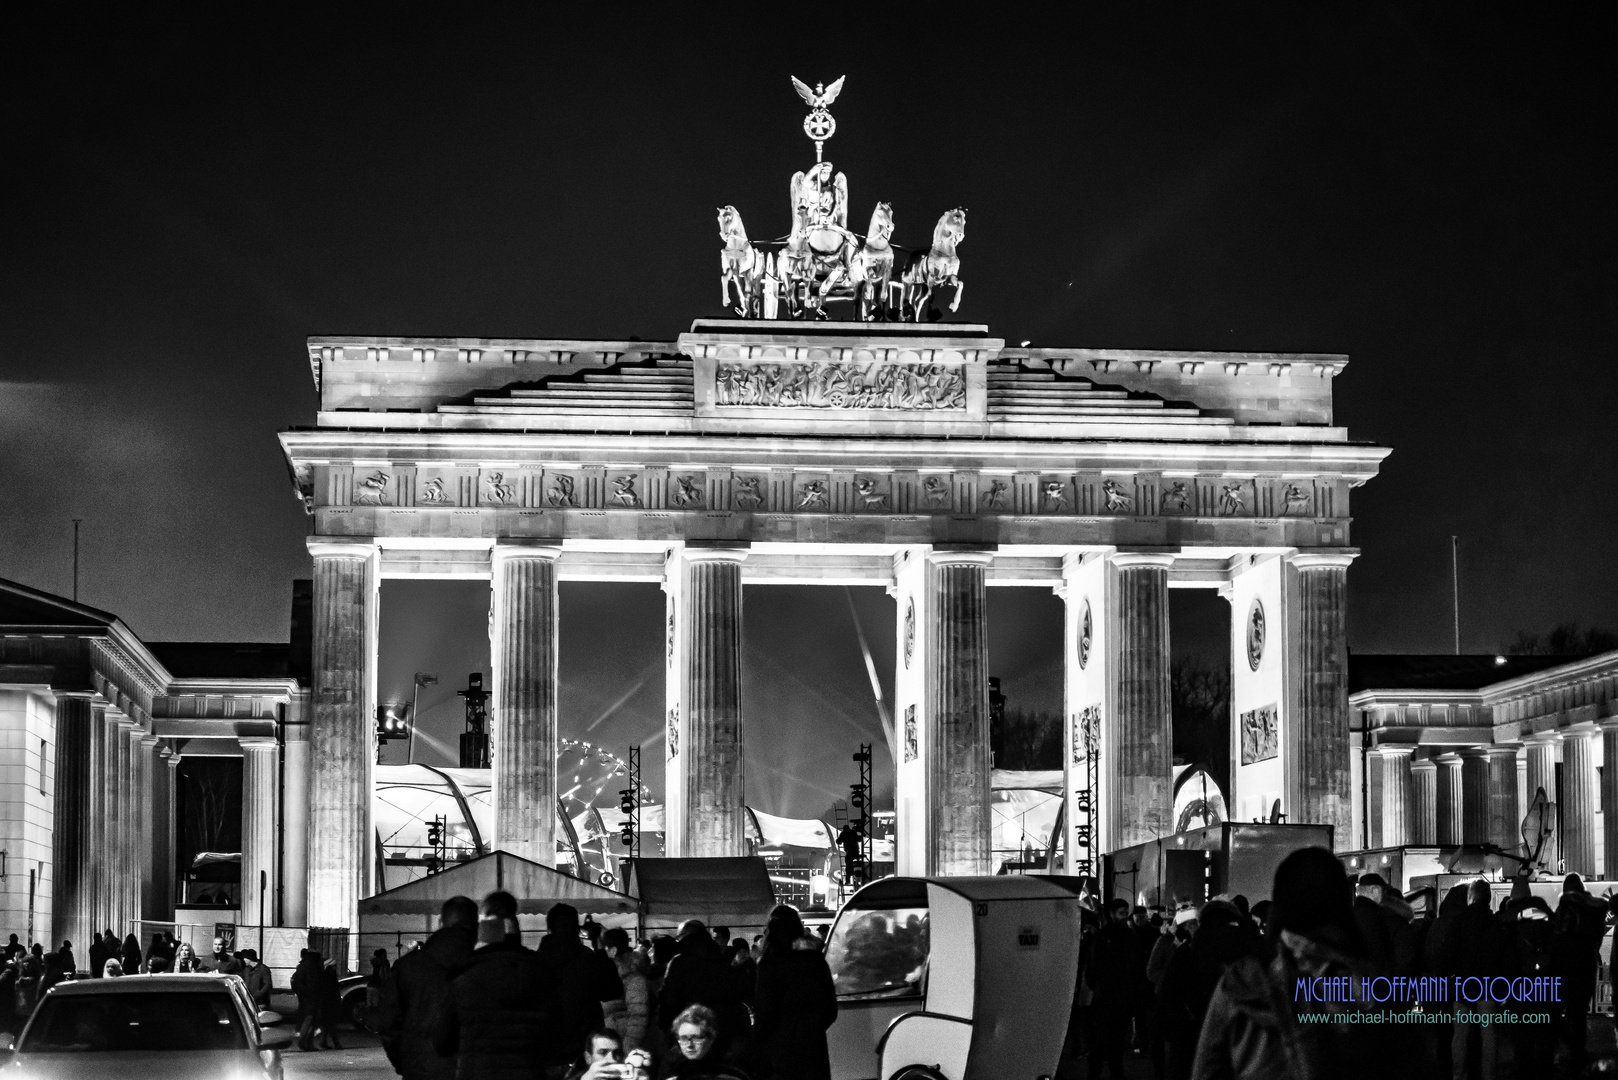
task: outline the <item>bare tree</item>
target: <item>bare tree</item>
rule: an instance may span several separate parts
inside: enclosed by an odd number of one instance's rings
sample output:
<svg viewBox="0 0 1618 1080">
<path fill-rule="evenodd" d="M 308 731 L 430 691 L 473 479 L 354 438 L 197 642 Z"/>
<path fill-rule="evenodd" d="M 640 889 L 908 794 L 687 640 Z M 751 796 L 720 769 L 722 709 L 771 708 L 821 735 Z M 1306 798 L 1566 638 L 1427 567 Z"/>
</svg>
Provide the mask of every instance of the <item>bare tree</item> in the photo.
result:
<svg viewBox="0 0 1618 1080">
<path fill-rule="evenodd" d="M 1580 658 L 1618 649 L 1618 635 L 1607 629 L 1596 627 L 1584 628 L 1575 622 L 1564 622 L 1555 626 L 1547 633 L 1519 630 L 1503 651 L 1510 655 L 1563 656 Z"/>
<path fill-rule="evenodd" d="M 1203 765 L 1223 790 L 1229 791 L 1230 751 L 1230 680 L 1228 672 L 1199 659 L 1181 659 L 1171 664 L 1170 683 L 1174 753 L 1186 762 Z"/>
</svg>

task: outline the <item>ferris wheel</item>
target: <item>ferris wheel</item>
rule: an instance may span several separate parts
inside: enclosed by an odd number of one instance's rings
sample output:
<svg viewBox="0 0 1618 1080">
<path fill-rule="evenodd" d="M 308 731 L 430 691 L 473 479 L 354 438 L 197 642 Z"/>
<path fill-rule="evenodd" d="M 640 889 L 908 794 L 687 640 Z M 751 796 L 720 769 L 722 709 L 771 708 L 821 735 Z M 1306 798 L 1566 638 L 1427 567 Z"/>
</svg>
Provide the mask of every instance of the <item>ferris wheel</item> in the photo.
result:
<svg viewBox="0 0 1618 1080">
<path fill-rule="evenodd" d="M 558 836 L 558 857 L 572 861 L 578 877 L 610 887 L 621 881 L 623 876 L 620 860 L 628 853 L 617 839 L 623 815 L 619 806 L 621 791 L 629 786 L 630 766 L 621 756 L 591 742 L 562 738 L 557 756 L 558 791 L 564 834 Z M 662 835 L 644 837 L 645 854 L 662 854 Z M 636 797 L 643 806 L 650 800 L 650 790 L 641 783 Z"/>
</svg>

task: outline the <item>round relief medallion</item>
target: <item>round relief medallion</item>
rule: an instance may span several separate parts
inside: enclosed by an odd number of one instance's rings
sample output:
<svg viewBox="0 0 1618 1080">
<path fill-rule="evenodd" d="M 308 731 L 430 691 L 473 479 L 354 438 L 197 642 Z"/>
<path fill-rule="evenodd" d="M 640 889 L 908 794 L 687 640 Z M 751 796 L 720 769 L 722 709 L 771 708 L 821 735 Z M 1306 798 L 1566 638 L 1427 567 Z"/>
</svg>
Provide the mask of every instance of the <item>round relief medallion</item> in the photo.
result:
<svg viewBox="0 0 1618 1080">
<path fill-rule="evenodd" d="M 1086 596 L 1083 603 L 1079 627 L 1078 652 L 1078 662 L 1081 669 L 1086 668 L 1090 652 L 1093 630 L 1091 605 Z"/>
<path fill-rule="evenodd" d="M 905 666 L 907 670 L 911 665 L 913 655 L 915 636 L 915 609 L 913 597 L 907 599 L 906 611 L 904 619 L 903 656 Z"/>
<path fill-rule="evenodd" d="M 1254 598 L 1247 620 L 1246 631 L 1247 654 L 1251 669 L 1256 671 L 1262 661 L 1266 640 L 1266 627 L 1264 610 L 1261 600 Z"/>
</svg>

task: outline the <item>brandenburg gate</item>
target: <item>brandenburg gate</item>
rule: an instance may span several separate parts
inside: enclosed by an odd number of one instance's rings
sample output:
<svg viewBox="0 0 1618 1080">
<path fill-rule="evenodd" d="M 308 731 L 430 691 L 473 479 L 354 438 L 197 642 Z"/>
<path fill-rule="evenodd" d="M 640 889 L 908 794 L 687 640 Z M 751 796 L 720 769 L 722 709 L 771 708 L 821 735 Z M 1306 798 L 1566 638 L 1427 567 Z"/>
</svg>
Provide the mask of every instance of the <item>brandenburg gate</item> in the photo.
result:
<svg viewBox="0 0 1618 1080">
<path fill-rule="evenodd" d="M 1386 449 L 1353 441 L 1333 420 L 1332 385 L 1347 363 L 1343 356 L 1011 347 L 982 324 L 927 321 L 935 288 L 960 300 L 959 257 L 965 211 L 944 214 L 928 251 L 894 270 L 891 209 L 880 203 L 864 240 L 847 231 L 847 181 L 824 161 L 792 180 L 793 235 L 778 253 L 748 243 L 734 207 L 721 210 L 723 290 L 737 317 L 699 320 L 672 342 L 318 336 L 307 344 L 321 403 L 316 425 L 280 435 L 299 495 L 313 519 L 314 625 L 307 918 L 310 925 L 356 926 L 355 906 L 376 881 L 370 819 L 379 585 L 387 577 L 477 578 L 491 582 L 494 847 L 551 865 L 555 860 L 559 581 L 608 579 L 659 582 L 666 594 L 666 852 L 678 856 L 744 855 L 743 585 L 772 583 L 884 585 L 896 597 L 896 863 L 899 874 L 991 874 L 986 588 L 1051 587 L 1065 600 L 1066 840 L 1070 869 L 1094 854 L 1173 832 L 1168 589 L 1217 588 L 1230 600 L 1233 644 L 1231 816 L 1332 824 L 1348 843 L 1351 797 L 1344 608 L 1351 547 L 1349 492 L 1375 475 Z M 841 82 L 830 93 L 799 88 L 818 117 Z M 851 300 L 850 322 L 824 317 L 838 299 Z"/>
</svg>

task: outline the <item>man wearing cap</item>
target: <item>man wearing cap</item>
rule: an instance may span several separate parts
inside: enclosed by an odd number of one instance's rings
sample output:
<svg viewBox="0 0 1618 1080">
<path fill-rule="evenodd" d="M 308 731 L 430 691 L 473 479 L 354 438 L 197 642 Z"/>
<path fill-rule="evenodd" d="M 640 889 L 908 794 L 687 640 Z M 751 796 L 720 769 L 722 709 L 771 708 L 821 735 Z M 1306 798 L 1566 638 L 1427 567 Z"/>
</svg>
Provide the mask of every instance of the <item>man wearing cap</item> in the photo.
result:
<svg viewBox="0 0 1618 1080">
<path fill-rule="evenodd" d="M 713 1010 L 720 1020 L 720 1032 L 714 1052 L 722 1055 L 731 1047 L 741 1043 L 750 1025 L 746 1008 L 739 995 L 730 968 L 706 927 L 701 921 L 693 919 L 682 923 L 676 934 L 679 952 L 669 964 L 659 999 L 661 1025 L 668 1027 L 689 1005 L 700 1004 Z"/>
<path fill-rule="evenodd" d="M 546 1041 L 558 1011 L 554 975 L 536 953 L 520 944 L 516 899 L 506 892 L 497 891 L 486 896 L 478 925 L 476 949 L 449 985 L 433 1031 L 432 1046 L 438 1055 L 455 1061 L 454 1076 L 467 1080 L 537 1080 L 545 1074 Z"/>
<path fill-rule="evenodd" d="M 468 896 L 454 896 L 442 903 L 438 929 L 421 948 L 402 956 L 390 968 L 383 985 L 375 1022 L 385 1051 L 396 1072 L 408 1080 L 451 1080 L 455 1072 L 455 1058 L 438 1055 L 431 1043 L 431 1028 L 454 975 L 472 956 L 477 937 L 478 907 Z"/>
</svg>

